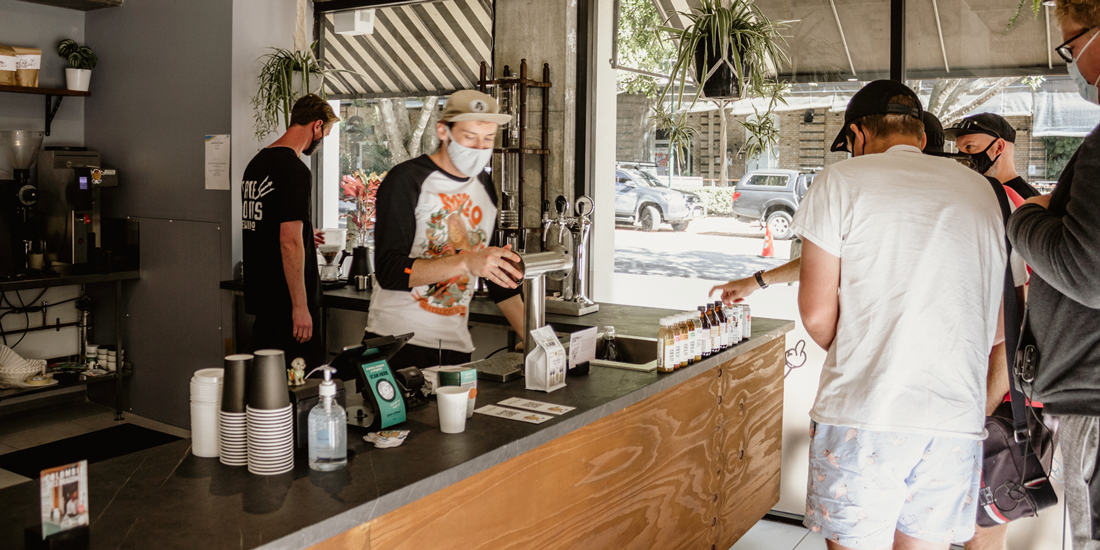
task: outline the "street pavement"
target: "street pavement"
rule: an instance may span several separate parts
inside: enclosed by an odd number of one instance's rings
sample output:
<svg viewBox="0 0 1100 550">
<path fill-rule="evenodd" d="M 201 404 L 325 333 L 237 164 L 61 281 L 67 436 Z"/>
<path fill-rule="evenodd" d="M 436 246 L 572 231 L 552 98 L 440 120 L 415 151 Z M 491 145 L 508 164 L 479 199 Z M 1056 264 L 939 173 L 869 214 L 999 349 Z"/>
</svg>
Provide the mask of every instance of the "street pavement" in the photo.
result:
<svg viewBox="0 0 1100 550">
<path fill-rule="evenodd" d="M 686 232 L 674 232 L 667 224 L 658 232 L 648 232 L 621 226 L 615 230 L 615 272 L 625 274 L 725 281 L 745 277 L 758 270 L 775 268 L 789 260 L 790 241 L 774 241 L 775 258 L 760 257 L 764 244 L 764 232 L 758 225 L 739 222 L 731 218 L 708 218 L 692 221 Z"/>
</svg>

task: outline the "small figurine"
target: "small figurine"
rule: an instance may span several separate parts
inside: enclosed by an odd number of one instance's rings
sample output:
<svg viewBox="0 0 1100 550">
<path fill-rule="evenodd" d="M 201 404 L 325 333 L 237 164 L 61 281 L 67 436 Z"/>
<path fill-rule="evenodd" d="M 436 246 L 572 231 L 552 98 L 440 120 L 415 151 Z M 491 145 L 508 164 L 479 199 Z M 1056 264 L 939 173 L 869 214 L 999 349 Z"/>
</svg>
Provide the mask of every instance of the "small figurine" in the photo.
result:
<svg viewBox="0 0 1100 550">
<path fill-rule="evenodd" d="M 288 384 L 292 386 L 299 386 L 304 384 L 306 363 L 303 358 L 300 357 L 293 360 L 291 364 L 291 369 L 288 370 Z"/>
</svg>

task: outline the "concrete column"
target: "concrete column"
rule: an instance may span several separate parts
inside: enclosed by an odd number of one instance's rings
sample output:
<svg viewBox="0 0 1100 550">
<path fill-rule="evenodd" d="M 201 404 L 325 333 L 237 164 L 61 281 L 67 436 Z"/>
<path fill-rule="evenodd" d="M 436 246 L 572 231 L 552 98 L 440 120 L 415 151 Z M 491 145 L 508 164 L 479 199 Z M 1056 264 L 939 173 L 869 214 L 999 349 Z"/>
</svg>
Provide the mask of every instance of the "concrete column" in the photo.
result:
<svg viewBox="0 0 1100 550">
<path fill-rule="evenodd" d="M 549 62 L 552 87 L 544 93 L 550 105 L 548 143 L 541 143 L 543 89 L 528 88 L 527 148 L 546 148 L 550 151 L 547 181 L 548 196 L 551 201 L 559 195 L 565 195 L 573 203 L 573 193 L 576 103 L 577 9 L 576 0 L 509 0 L 496 3 L 494 58 L 495 77 L 501 77 L 505 66 L 518 75 L 521 59 L 527 59 L 529 79 L 542 81 L 543 65 Z M 530 228 L 538 227 L 541 209 L 540 160 L 536 155 L 526 155 L 525 177 L 526 181 L 523 226 Z M 611 115 L 615 112 L 612 102 Z"/>
</svg>

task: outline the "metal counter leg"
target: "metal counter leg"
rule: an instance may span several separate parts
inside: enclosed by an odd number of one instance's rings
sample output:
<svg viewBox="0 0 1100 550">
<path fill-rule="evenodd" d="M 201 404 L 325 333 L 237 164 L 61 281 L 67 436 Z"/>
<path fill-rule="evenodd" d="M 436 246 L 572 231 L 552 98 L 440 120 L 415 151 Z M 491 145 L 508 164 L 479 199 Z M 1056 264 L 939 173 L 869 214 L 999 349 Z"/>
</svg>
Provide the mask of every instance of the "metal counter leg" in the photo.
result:
<svg viewBox="0 0 1100 550">
<path fill-rule="evenodd" d="M 115 392 L 116 410 L 116 421 L 122 422 L 124 419 L 122 408 L 123 380 L 123 373 L 125 366 L 122 343 L 122 320 L 123 316 L 122 301 L 122 281 L 116 281 L 116 344 L 115 348 L 117 357 L 116 366 Z"/>
</svg>

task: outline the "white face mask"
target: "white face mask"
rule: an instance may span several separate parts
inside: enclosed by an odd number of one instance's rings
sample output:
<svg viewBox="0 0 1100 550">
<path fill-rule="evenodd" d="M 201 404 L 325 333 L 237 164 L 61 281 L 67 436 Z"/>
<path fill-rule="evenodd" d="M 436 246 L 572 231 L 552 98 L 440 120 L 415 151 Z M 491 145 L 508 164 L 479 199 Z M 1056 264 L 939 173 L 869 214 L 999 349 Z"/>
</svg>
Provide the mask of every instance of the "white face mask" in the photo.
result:
<svg viewBox="0 0 1100 550">
<path fill-rule="evenodd" d="M 1080 51 L 1074 57 L 1074 61 L 1067 64 L 1067 68 L 1069 73 L 1077 85 L 1080 96 L 1091 103 L 1100 105 L 1100 90 L 1095 83 L 1090 84 L 1081 73 L 1076 64 L 1076 62 L 1096 37 L 1095 33 Z"/>
<path fill-rule="evenodd" d="M 455 167 L 464 175 L 468 177 L 474 177 L 482 171 L 491 160 L 493 149 L 478 149 L 467 147 L 457 143 L 449 128 L 445 128 L 449 141 L 447 147 L 448 154 Z"/>
</svg>

